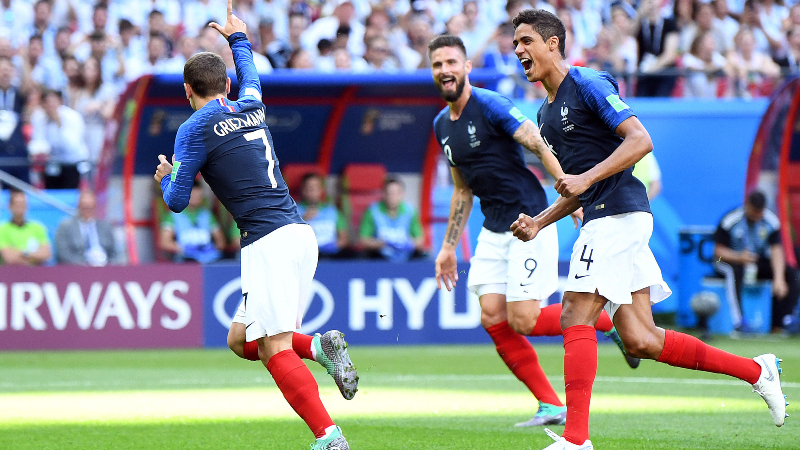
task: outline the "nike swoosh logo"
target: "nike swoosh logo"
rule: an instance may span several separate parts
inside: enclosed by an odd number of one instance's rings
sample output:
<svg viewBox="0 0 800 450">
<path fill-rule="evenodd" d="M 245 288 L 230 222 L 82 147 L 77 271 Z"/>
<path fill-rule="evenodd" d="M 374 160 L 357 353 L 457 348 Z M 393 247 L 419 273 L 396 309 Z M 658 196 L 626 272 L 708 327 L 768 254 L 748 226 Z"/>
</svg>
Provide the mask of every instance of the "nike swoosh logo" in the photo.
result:
<svg viewBox="0 0 800 450">
<path fill-rule="evenodd" d="M 773 381 L 774 379 L 774 374 L 769 366 L 769 364 L 762 358 L 763 363 L 764 361 L 764 366 L 766 369 L 768 373 L 768 377 L 765 378 L 769 381 Z"/>
<path fill-rule="evenodd" d="M 441 144 L 443 145 L 448 141 L 449 137 L 448 135 L 447 138 L 446 136 L 443 140 L 442 138 Z"/>
<path fill-rule="evenodd" d="M 520 286 L 523 287 L 528 286 L 533 284 L 533 282 L 529 283 L 525 283 L 527 284 L 520 283 Z"/>
<path fill-rule="evenodd" d="M 253 325 L 255 323 L 254 321 L 252 322 L 246 326 L 246 329 L 250 327 L 249 326 Z"/>
<path fill-rule="evenodd" d="M 578 276 L 576 273 L 574 277 L 575 279 L 579 279 L 590 276 L 590 274 L 585 274 L 587 275 Z"/>
</svg>

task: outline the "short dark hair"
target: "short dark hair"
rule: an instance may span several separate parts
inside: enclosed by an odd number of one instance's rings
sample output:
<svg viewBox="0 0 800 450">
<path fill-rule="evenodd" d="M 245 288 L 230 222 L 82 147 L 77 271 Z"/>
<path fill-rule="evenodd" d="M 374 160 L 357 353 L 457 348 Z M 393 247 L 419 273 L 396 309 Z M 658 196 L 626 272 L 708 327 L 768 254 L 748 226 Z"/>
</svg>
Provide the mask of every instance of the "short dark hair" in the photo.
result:
<svg viewBox="0 0 800 450">
<path fill-rule="evenodd" d="M 562 58 L 566 58 L 565 50 L 566 32 L 564 24 L 556 15 L 544 10 L 527 9 L 520 12 L 513 20 L 513 25 L 516 30 L 521 24 L 527 24 L 546 41 L 552 37 L 556 37 L 559 41 L 558 47 Z"/>
<path fill-rule="evenodd" d="M 223 60 L 219 55 L 211 52 L 200 52 L 190 57 L 185 64 L 183 73 L 184 77 L 184 82 L 187 83 L 198 96 L 205 98 L 218 94 L 226 94 L 227 69 Z"/>
<path fill-rule="evenodd" d="M 756 190 L 749 194 L 747 199 L 747 203 L 755 209 L 761 212 L 766 206 L 766 198 L 764 194 L 760 191 Z"/>
<path fill-rule="evenodd" d="M 133 29 L 134 29 L 134 25 L 127 19 L 120 19 L 118 23 L 118 26 L 119 32 L 127 31 Z"/>
<path fill-rule="evenodd" d="M 108 10 L 108 5 L 106 2 L 102 2 L 102 1 L 94 5 L 94 11 L 99 10 Z"/>
<path fill-rule="evenodd" d="M 405 189 L 405 184 L 400 178 L 396 176 L 390 175 L 385 180 L 384 185 L 384 189 L 388 188 L 389 185 L 394 184 L 398 184 L 401 188 Z"/>
<path fill-rule="evenodd" d="M 443 34 L 438 36 L 431 41 L 428 46 L 428 57 L 430 58 L 432 52 L 440 48 L 447 47 L 456 47 L 461 50 L 466 59 L 466 49 L 464 44 L 461 38 L 457 36 L 447 34 Z"/>
<path fill-rule="evenodd" d="M 44 88 L 43 90 L 42 88 L 41 96 L 42 100 L 43 100 L 52 95 L 53 95 L 59 98 L 59 100 L 63 102 L 63 95 L 61 91 L 56 89 Z"/>
<path fill-rule="evenodd" d="M 323 177 L 320 173 L 315 171 L 311 171 L 304 174 L 301 179 L 301 185 L 305 185 L 309 180 L 314 179 L 319 179 L 322 181 L 324 181 Z"/>
<path fill-rule="evenodd" d="M 88 36 L 89 40 L 94 41 L 100 42 L 101 41 L 105 41 L 106 37 L 105 32 L 102 30 L 95 30 Z"/>
</svg>

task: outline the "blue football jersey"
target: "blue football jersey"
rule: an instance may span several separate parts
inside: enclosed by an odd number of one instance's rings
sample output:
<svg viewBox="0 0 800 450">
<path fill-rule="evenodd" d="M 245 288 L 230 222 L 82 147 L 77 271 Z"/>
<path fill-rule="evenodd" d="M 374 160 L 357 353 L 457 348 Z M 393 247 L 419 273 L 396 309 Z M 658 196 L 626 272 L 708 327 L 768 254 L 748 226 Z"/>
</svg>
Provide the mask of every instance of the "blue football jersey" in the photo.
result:
<svg viewBox="0 0 800 450">
<path fill-rule="evenodd" d="M 241 243 L 243 247 L 282 226 L 294 223 L 304 223 L 281 175 L 271 135 L 265 123 L 265 107 L 262 102 L 260 83 L 252 58 L 251 46 L 244 33 L 234 33 L 228 38 L 233 54 L 240 88 L 238 101 L 234 102 L 222 98 L 211 101 L 195 112 L 179 127 L 174 145 L 175 161 L 172 174 L 163 178 L 161 184 L 164 200 L 172 211 L 180 212 L 187 206 L 195 176 L 200 172 L 216 196 L 234 217 L 241 234 Z"/>
<path fill-rule="evenodd" d="M 491 231 L 503 233 L 508 231 L 511 224 L 523 213 L 534 216 L 547 207 L 547 198 L 539 181 L 526 165 L 523 148 L 512 136 L 527 118 L 506 98 L 492 91 L 473 87 L 471 95 L 459 119 L 454 121 L 450 119 L 449 107 L 444 108 L 434 119 L 434 129 L 435 135 L 451 165 L 461 171 L 468 186 L 480 200 L 481 209 L 485 217 L 484 227 Z"/>
<path fill-rule="evenodd" d="M 561 84 L 552 103 L 545 99 L 537 115 L 542 137 L 555 155 L 565 173 L 576 175 L 586 172 L 610 156 L 624 140 L 615 131 L 622 122 L 635 114 L 619 97 L 617 83 L 609 74 L 582 67 L 571 67 Z M 596 183 L 579 197 L 584 213 L 584 223 L 596 218 L 636 211 L 651 212 L 645 186 L 632 175 L 632 167 Z"/>
</svg>

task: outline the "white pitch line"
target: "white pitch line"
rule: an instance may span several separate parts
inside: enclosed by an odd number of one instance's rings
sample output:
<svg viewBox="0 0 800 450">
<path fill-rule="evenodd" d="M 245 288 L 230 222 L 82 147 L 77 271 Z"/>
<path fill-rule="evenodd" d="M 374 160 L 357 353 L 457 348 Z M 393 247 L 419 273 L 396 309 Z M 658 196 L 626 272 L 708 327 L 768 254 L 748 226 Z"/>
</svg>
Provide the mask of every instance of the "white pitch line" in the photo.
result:
<svg viewBox="0 0 800 450">
<path fill-rule="evenodd" d="M 246 387 L 251 384 L 271 384 L 273 379 L 266 377 L 256 377 L 245 379 L 240 377 L 234 380 L 203 378 L 185 379 L 152 379 L 145 386 L 120 380 L 116 381 L 106 380 L 101 382 L 89 381 L 54 381 L 42 383 L 34 383 L 0 382 L 0 390 L 34 390 L 64 388 L 92 388 L 96 389 L 111 388 L 125 388 L 129 389 L 150 388 L 173 386 L 190 389 L 194 386 L 229 387 Z M 451 374 L 445 375 L 434 374 L 424 375 L 404 375 L 374 374 L 362 373 L 362 386 L 368 385 L 370 379 L 384 383 L 402 382 L 470 382 L 513 381 L 517 379 L 510 374 L 482 375 Z M 676 378 L 644 377 L 623 377 L 599 376 L 595 379 L 595 383 L 629 383 L 703 385 L 741 386 L 743 382 L 738 380 L 709 379 L 695 378 L 690 379 Z M 782 382 L 782 387 L 793 389 L 800 388 L 800 383 L 792 382 Z M 550 380 L 558 383 L 563 382 L 563 377 L 553 375 Z"/>
</svg>

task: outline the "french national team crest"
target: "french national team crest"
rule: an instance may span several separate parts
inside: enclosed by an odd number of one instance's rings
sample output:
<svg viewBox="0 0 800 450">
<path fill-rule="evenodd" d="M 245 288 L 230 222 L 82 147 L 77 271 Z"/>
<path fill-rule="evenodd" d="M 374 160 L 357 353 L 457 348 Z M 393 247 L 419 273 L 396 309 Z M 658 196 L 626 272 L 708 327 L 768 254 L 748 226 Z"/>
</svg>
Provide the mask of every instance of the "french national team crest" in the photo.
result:
<svg viewBox="0 0 800 450">
<path fill-rule="evenodd" d="M 467 129 L 470 139 L 470 145 L 473 149 L 474 148 L 481 145 L 481 141 L 477 139 L 476 135 L 477 129 L 475 125 L 474 126 L 470 120 Z"/>
<path fill-rule="evenodd" d="M 560 112 L 562 117 L 562 128 L 563 132 L 568 132 L 574 129 L 575 125 L 569 122 L 568 116 L 569 110 L 565 103 L 561 108 Z"/>
</svg>

